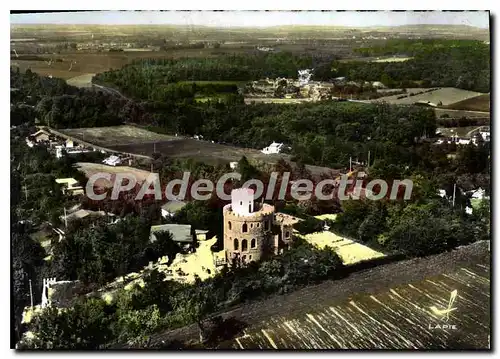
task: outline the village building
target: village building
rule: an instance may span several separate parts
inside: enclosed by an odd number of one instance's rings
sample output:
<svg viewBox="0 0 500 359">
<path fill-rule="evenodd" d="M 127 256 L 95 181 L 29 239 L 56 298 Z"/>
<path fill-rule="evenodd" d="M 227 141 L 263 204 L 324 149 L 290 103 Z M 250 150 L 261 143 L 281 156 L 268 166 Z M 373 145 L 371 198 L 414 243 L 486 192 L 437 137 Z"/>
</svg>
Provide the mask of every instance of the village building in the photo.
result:
<svg viewBox="0 0 500 359">
<path fill-rule="evenodd" d="M 42 129 L 31 135 L 26 138 L 26 142 L 29 147 L 33 147 L 34 144 L 49 142 L 52 136 L 48 131 Z"/>
<path fill-rule="evenodd" d="M 277 154 L 281 152 L 284 147 L 284 145 L 283 143 L 279 143 L 273 142 L 272 144 L 267 147 L 264 148 L 261 152 L 265 154 Z"/>
<path fill-rule="evenodd" d="M 111 156 L 103 160 L 103 163 L 110 166 L 116 166 L 120 164 L 121 164 L 121 160 L 118 156 L 114 155 L 111 155 Z"/>
<path fill-rule="evenodd" d="M 488 126 L 484 126 L 486 127 L 481 128 L 479 132 L 479 133 L 483 139 L 483 140 L 487 142 L 490 141 L 491 136 L 490 131 L 490 127 Z"/>
<path fill-rule="evenodd" d="M 87 218 L 92 217 L 103 217 L 107 216 L 111 217 L 115 217 L 116 216 L 112 213 L 108 213 L 104 211 L 95 211 L 83 209 L 76 209 L 78 210 L 66 212 L 66 215 L 61 215 L 60 218 L 63 221 L 68 221 Z"/>
<path fill-rule="evenodd" d="M 63 186 L 62 190 L 63 194 L 67 194 L 75 196 L 78 195 L 82 195 L 84 194 L 84 190 L 83 188 L 76 179 L 72 178 L 58 178 L 60 179 L 56 179 L 56 183 L 60 184 Z"/>
<path fill-rule="evenodd" d="M 160 225 L 152 226 L 150 230 L 150 241 L 154 243 L 157 239 L 156 234 L 162 232 L 169 232 L 172 236 L 172 240 L 188 248 L 195 240 L 200 241 L 205 241 L 206 239 L 207 230 L 196 230 L 192 231 L 192 226 L 183 224 L 164 224 Z"/>
<path fill-rule="evenodd" d="M 373 81 L 375 82 L 371 82 L 373 83 L 371 84 L 373 88 L 378 89 L 385 89 L 386 87 L 382 82 L 378 81 Z"/>
</svg>

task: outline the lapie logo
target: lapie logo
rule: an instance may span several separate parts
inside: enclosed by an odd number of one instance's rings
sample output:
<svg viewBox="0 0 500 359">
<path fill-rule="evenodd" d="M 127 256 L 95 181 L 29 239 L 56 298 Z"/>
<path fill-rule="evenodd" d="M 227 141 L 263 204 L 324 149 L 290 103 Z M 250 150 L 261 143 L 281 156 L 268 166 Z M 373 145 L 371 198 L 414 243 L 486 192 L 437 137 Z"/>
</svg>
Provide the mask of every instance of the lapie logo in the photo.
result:
<svg viewBox="0 0 500 359">
<path fill-rule="evenodd" d="M 456 310 L 457 308 L 452 306 L 456 300 L 458 294 L 458 290 L 453 290 L 451 293 L 449 302 L 447 308 L 439 309 L 435 306 L 430 307 L 432 313 L 441 318 L 442 321 L 447 322 L 449 321 L 450 313 Z M 429 324 L 429 329 L 457 329 L 456 325 L 444 324 L 437 324 L 435 325 Z"/>
</svg>

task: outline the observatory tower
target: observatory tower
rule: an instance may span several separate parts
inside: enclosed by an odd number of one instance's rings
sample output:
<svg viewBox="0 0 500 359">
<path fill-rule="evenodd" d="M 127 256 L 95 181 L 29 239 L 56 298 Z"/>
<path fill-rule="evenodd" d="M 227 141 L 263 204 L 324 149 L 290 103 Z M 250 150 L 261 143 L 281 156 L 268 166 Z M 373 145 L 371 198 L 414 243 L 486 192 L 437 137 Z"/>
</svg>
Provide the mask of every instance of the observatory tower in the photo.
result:
<svg viewBox="0 0 500 359">
<path fill-rule="evenodd" d="M 273 206 L 263 203 L 255 203 L 254 198 L 254 190 L 247 188 L 241 188 L 231 191 L 231 203 L 223 207 L 224 225 L 224 248 L 226 252 L 226 262 L 231 263 L 235 260 L 243 264 L 252 261 L 260 260 L 268 251 L 272 251 L 274 246 L 273 226 L 275 209 Z"/>
</svg>

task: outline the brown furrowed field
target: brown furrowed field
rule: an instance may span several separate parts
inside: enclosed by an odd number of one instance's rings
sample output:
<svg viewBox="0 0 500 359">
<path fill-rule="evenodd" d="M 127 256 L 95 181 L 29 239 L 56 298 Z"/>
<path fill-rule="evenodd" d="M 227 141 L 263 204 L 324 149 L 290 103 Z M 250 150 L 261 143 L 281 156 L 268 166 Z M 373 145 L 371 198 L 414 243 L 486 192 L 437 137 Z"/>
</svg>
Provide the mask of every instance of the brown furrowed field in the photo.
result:
<svg viewBox="0 0 500 359">
<path fill-rule="evenodd" d="M 238 349 L 392 349 L 487 348 L 490 331 L 490 312 L 489 308 L 490 294 L 489 267 L 477 264 L 473 266 L 462 267 L 457 271 L 430 278 L 420 282 L 393 287 L 384 292 L 357 295 L 342 303 L 323 303 L 322 307 L 293 317 L 288 316 L 272 318 L 259 328 L 234 340 L 231 348 Z M 453 290 L 457 290 L 458 295 L 454 306 L 455 310 L 446 322 L 431 310 L 433 306 L 446 309 Z M 456 325 L 456 329 L 432 329 L 438 324 Z"/>
<path fill-rule="evenodd" d="M 125 125 L 123 126 L 97 127 L 91 128 L 63 129 L 59 131 L 65 134 L 99 146 L 106 147 L 121 145 L 130 145 L 139 144 L 150 142 L 155 142 L 168 141 L 176 138 L 177 137 L 152 132 L 138 127 Z M 152 152 L 148 154 L 151 155 Z"/>
<path fill-rule="evenodd" d="M 95 74 L 107 71 L 113 69 L 119 69 L 135 60 L 143 58 L 174 58 L 184 56 L 205 56 L 208 52 L 197 50 L 195 51 L 187 50 L 181 51 L 164 52 L 156 51 L 114 52 L 91 52 L 76 51 L 71 53 L 53 54 L 45 54 L 40 56 L 46 59 L 46 61 L 21 60 L 15 57 L 11 57 L 11 66 L 18 66 L 22 72 L 29 68 L 32 71 L 44 76 L 51 76 L 66 79 L 70 79 L 74 77 L 91 73 Z M 52 58 L 53 62 L 49 65 L 48 63 Z"/>
<path fill-rule="evenodd" d="M 255 149 L 243 148 L 187 138 L 158 142 L 151 142 L 139 144 L 109 146 L 113 150 L 149 156 L 151 156 L 155 148 L 157 152 L 168 157 L 175 158 L 191 159 L 213 165 L 224 164 L 239 161 L 244 155 L 251 161 L 263 162 L 271 165 L 277 163 L 280 158 L 282 158 L 294 165 L 294 163 L 290 162 L 291 156 L 286 154 L 272 154 L 266 155 Z M 319 166 L 307 165 L 306 166 L 313 176 L 318 176 L 324 173 L 332 173 L 337 176 L 340 172 L 337 170 Z"/>
<path fill-rule="evenodd" d="M 440 106 L 446 106 L 465 100 L 482 95 L 482 93 L 464 90 L 456 88 L 449 87 L 445 88 L 440 88 L 430 91 L 431 89 L 422 88 L 417 91 L 412 88 L 407 97 L 401 97 L 404 95 L 395 95 L 383 97 L 371 101 L 374 102 L 381 102 L 381 101 L 393 104 L 409 105 L 418 102 L 431 103 Z M 414 96 L 409 96 L 410 92 Z"/>
<path fill-rule="evenodd" d="M 491 330 L 490 305 L 490 255 L 488 242 L 480 242 L 449 252 L 424 258 L 407 260 L 384 265 L 350 274 L 347 278 L 325 282 L 283 295 L 277 295 L 262 301 L 247 303 L 221 314 L 223 318 L 237 320 L 245 326 L 244 330 L 234 337 L 220 344 L 217 348 L 234 349 L 462 349 L 488 349 Z M 167 341 L 174 338 L 185 343 L 195 343 L 198 332 L 197 325 L 153 335 L 152 342 L 160 345 L 161 340 Z M 453 290 L 457 290 L 457 297 L 451 308 L 455 308 L 447 320 L 433 311 L 431 307 L 441 310 L 448 307 L 450 296 Z M 437 324 L 455 325 L 457 329 L 445 329 L 435 328 Z"/>
<path fill-rule="evenodd" d="M 446 108 L 456 110 L 479 111 L 486 112 L 490 112 L 490 94 L 485 94 L 475 97 L 471 98 L 451 104 L 451 105 L 446 106 Z"/>
<path fill-rule="evenodd" d="M 171 158 L 193 159 L 202 162 L 214 165 L 227 163 L 240 160 L 243 155 L 250 160 L 263 162 L 269 164 L 274 164 L 281 158 L 290 161 L 290 155 L 282 154 L 276 154 L 266 155 L 255 149 L 242 148 L 182 137 L 178 137 L 155 133 L 144 129 L 132 126 L 115 126 L 113 127 L 105 127 L 70 129 L 63 129 L 58 131 L 64 134 L 86 142 L 117 151 L 151 157 L 155 151 Z M 313 175 L 333 172 L 336 176 L 340 171 L 324 167 L 306 165 Z"/>
</svg>

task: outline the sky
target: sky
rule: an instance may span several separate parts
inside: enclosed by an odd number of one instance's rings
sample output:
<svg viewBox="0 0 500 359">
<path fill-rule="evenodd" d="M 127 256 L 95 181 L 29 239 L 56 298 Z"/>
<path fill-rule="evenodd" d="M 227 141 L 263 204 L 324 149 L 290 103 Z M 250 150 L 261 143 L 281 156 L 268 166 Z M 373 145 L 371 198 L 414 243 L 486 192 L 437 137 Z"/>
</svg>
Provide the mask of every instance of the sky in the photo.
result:
<svg viewBox="0 0 500 359">
<path fill-rule="evenodd" d="M 220 12 L 198 11 L 100 11 L 96 12 L 41 13 L 29 14 L 10 14 L 11 24 L 91 24 L 114 25 L 152 24 L 197 25 L 223 27 L 237 26 L 252 27 L 261 27 L 291 25 L 316 25 L 361 27 L 374 26 L 392 26 L 422 24 L 450 25 L 466 25 L 484 28 L 489 28 L 489 15 L 488 11 L 472 12 L 390 12 L 386 11 L 374 12 L 355 12 L 351 11 L 339 12 L 329 11 L 325 12 L 257 11 L 226 11 Z"/>
</svg>

